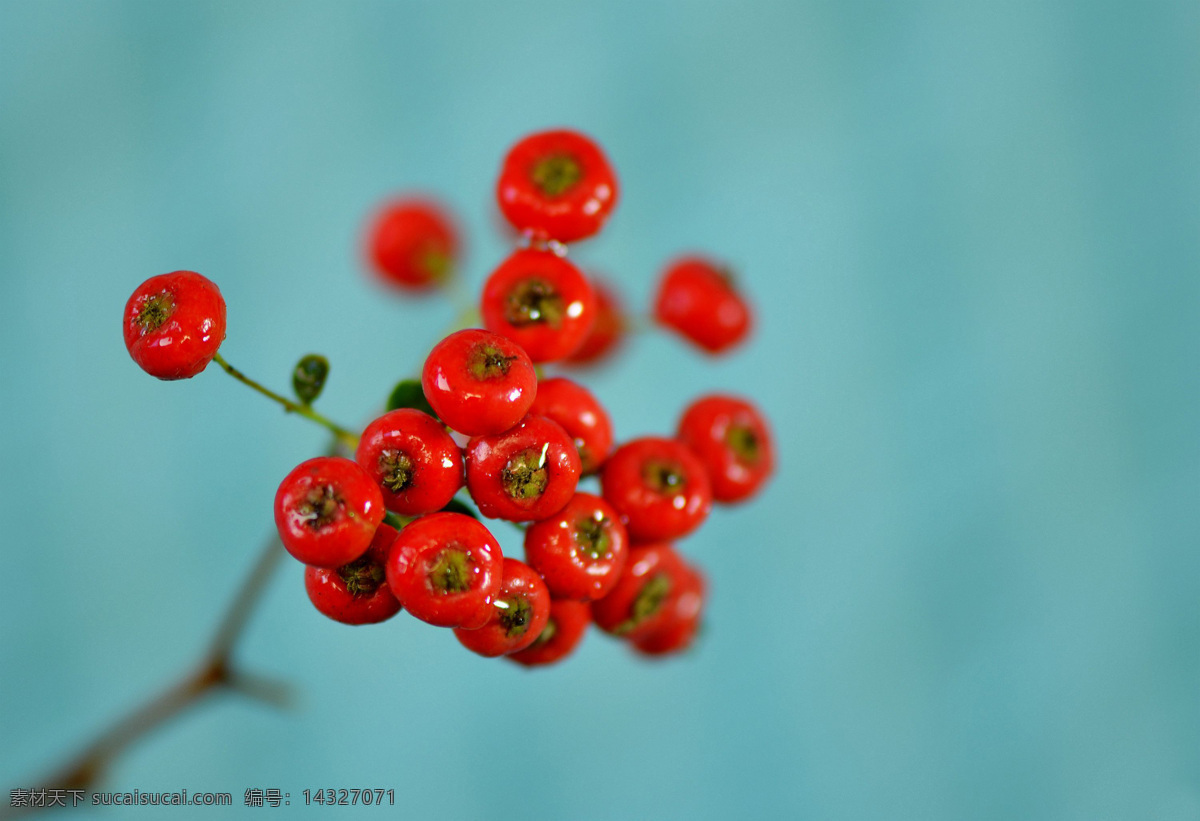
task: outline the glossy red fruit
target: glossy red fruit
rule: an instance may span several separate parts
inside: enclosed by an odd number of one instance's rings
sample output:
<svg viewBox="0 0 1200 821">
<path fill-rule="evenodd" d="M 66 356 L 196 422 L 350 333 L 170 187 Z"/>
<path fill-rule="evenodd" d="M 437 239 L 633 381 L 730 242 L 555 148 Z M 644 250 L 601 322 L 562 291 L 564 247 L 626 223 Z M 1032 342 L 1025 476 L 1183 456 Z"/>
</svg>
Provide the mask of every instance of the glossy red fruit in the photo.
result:
<svg viewBox="0 0 1200 821">
<path fill-rule="evenodd" d="M 189 271 L 177 271 L 149 278 L 136 289 L 126 303 L 123 319 L 123 335 L 129 355 L 148 374 L 164 380 L 175 380 L 193 377 L 204 369 L 213 358 L 225 337 L 226 329 L 226 306 L 218 287 L 202 275 Z"/>
<path fill-rule="evenodd" d="M 704 578 L 698 570 L 685 563 L 679 582 L 664 606 L 666 616 L 660 625 L 634 638 L 631 643 L 636 650 L 646 655 L 656 656 L 680 652 L 687 649 L 695 637 L 700 626 L 705 594 Z"/>
<path fill-rule="evenodd" d="M 548 622 L 533 643 L 524 649 L 510 654 L 505 657 L 526 666 L 541 666 L 555 663 L 573 652 L 580 642 L 591 620 L 590 609 L 586 603 L 568 600 L 551 599 Z"/>
<path fill-rule="evenodd" d="M 736 289 L 730 272 L 703 258 L 690 257 L 677 260 L 667 268 L 660 280 L 655 305 L 655 317 L 661 324 L 675 330 L 709 353 L 721 353 L 741 343 L 751 330 L 752 320 L 750 308 Z"/>
<path fill-rule="evenodd" d="M 604 597 L 615 585 L 624 567 L 628 550 L 628 536 L 615 511 L 602 498 L 586 493 L 577 493 L 559 513 L 535 523 L 526 530 L 524 542 L 526 561 L 539 572 L 554 598 L 588 601 Z"/>
<path fill-rule="evenodd" d="M 406 516 L 412 516 L 435 512 L 446 506 L 464 482 L 464 466 L 461 451 L 441 424 L 424 412 L 409 407 L 388 412 L 374 421 L 363 432 L 354 458 L 380 486 L 386 508 Z"/>
<path fill-rule="evenodd" d="M 470 439 L 466 449 L 466 484 L 481 515 L 513 521 L 536 521 L 553 515 L 562 509 L 574 495 L 580 474 L 580 460 L 573 442 L 560 425 L 544 417 L 529 415 L 519 424 L 504 433 Z"/>
<path fill-rule="evenodd" d="M 528 354 L 510 339 L 479 329 L 466 329 L 449 335 L 434 347 L 424 363 L 422 381 L 424 395 L 439 418 L 452 429 L 469 436 L 500 433 L 517 424 L 526 414 L 535 397 L 537 378 Z"/>
<path fill-rule="evenodd" d="M 369 547 L 359 559 L 337 568 L 306 567 L 304 579 L 308 597 L 319 612 L 338 622 L 354 625 L 379 623 L 390 618 L 400 611 L 401 606 L 386 583 L 385 565 L 389 551 L 397 534 L 396 530 L 385 524 L 380 524 Z"/>
<path fill-rule="evenodd" d="M 482 293 L 481 309 L 484 325 L 491 331 L 513 340 L 525 350 L 533 362 L 547 362 L 562 359 L 580 347 L 590 329 L 594 316 L 594 299 L 590 285 L 580 271 L 566 259 L 549 250 L 518 249 L 489 276 Z"/>
<path fill-rule="evenodd" d="M 485 526 L 469 516 L 456 513 L 442 512 L 420 517 L 404 527 L 394 541 L 386 566 L 387 581 L 393 593 L 410 614 L 430 624 L 451 627 L 463 626 L 480 627 L 491 617 L 491 603 L 500 586 L 503 573 L 503 558 L 499 544 Z"/>
<path fill-rule="evenodd" d="M 605 597 L 591 603 L 592 619 L 599 628 L 611 634 L 635 640 L 651 634 L 670 620 L 673 599 L 679 595 L 687 570 L 682 560 L 668 543 L 653 543 L 630 548 L 625 568 L 613 590 Z"/>
<path fill-rule="evenodd" d="M 537 394 L 529 413 L 544 416 L 560 424 L 573 440 L 580 455 L 582 475 L 587 475 L 596 471 L 608 457 L 613 445 L 612 423 L 607 412 L 591 392 L 577 383 L 562 377 L 541 380 L 538 385 Z"/>
<path fill-rule="evenodd" d="M 698 458 L 679 441 L 655 437 L 647 437 L 627 442 L 611 455 L 601 474 L 603 496 L 623 518 L 632 541 L 658 541 L 679 538 L 695 530 L 706 518 L 711 508 L 712 493 L 707 473 Z"/>
<path fill-rule="evenodd" d="M 438 286 L 452 275 L 458 259 L 459 243 L 453 221 L 445 210 L 431 200 L 419 197 L 409 197 L 388 202 L 374 217 L 368 233 L 367 252 L 374 271 L 387 284 L 409 290 L 419 290 Z"/>
<path fill-rule="evenodd" d="M 299 464 L 282 481 L 275 496 L 274 512 L 277 529 L 284 546 L 293 557 L 308 565 L 335 568 L 356 560 L 366 552 L 385 513 L 381 491 L 369 474 L 354 461 L 339 457 L 316 457 Z"/>
<path fill-rule="evenodd" d="M 773 472 L 775 458 L 773 440 L 765 419 L 754 405 L 737 397 L 713 395 L 697 399 L 685 411 L 679 423 L 677 436 L 702 462 L 710 479 L 714 500 L 730 503 L 742 501 L 756 493 Z"/>
<path fill-rule="evenodd" d="M 488 657 L 495 657 L 518 651 L 532 644 L 544 630 L 550 613 L 551 603 L 550 594 L 542 580 L 534 570 L 518 560 L 505 558 L 503 562 L 503 580 L 492 602 L 492 613 L 487 623 L 478 629 L 456 628 L 455 635 L 462 644 L 475 653 Z"/>
<path fill-rule="evenodd" d="M 623 339 L 625 331 L 625 322 L 623 308 L 615 291 L 604 283 L 591 278 L 590 283 L 592 287 L 594 299 L 594 318 L 590 329 L 583 342 L 577 350 L 566 358 L 565 362 L 571 365 L 580 366 L 597 364 L 607 359 L 617 351 Z"/>
<path fill-rule="evenodd" d="M 613 168 L 598 145 L 588 137 L 570 130 L 551 130 L 527 136 L 511 148 L 504 161 L 497 187 L 497 199 L 502 213 L 515 228 L 538 238 L 569 242 L 585 238 L 598 232 L 615 206 L 618 194 L 617 182 Z"/>
</svg>

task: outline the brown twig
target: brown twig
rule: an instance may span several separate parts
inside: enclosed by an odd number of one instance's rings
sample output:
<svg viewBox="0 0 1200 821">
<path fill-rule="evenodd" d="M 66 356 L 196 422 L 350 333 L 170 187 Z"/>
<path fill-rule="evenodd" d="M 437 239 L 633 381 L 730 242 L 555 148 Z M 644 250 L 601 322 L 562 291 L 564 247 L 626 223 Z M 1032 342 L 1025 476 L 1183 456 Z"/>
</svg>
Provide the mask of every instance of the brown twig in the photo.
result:
<svg viewBox="0 0 1200 821">
<path fill-rule="evenodd" d="M 223 617 L 208 648 L 193 671 L 122 718 L 45 777 L 33 782 L 40 787 L 62 790 L 89 790 L 101 780 L 108 769 L 128 747 L 168 720 L 182 713 L 218 690 L 233 692 L 277 706 L 287 706 L 292 700 L 291 688 L 284 682 L 241 671 L 232 664 L 232 652 L 283 553 L 282 544 L 272 535 Z M 42 806 L 0 806 L 0 818 L 13 818 L 40 810 Z"/>
</svg>

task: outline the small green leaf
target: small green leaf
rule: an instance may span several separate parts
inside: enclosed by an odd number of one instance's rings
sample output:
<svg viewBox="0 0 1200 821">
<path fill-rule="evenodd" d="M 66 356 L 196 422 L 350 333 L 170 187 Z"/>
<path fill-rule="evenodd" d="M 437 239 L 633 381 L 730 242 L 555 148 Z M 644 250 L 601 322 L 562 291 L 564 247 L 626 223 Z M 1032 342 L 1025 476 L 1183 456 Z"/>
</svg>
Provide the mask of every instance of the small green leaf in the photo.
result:
<svg viewBox="0 0 1200 821">
<path fill-rule="evenodd" d="M 398 383 L 393 390 L 387 402 L 387 411 L 403 408 L 413 408 L 424 412 L 436 418 L 434 411 L 425 398 L 421 384 L 418 380 L 406 379 Z"/>
<path fill-rule="evenodd" d="M 457 498 L 452 498 L 448 504 L 442 508 L 442 512 L 452 512 L 466 515 L 478 520 L 479 516 L 477 512 L 465 503 Z"/>
<path fill-rule="evenodd" d="M 293 388 L 296 395 L 304 405 L 310 405 L 321 393 L 329 372 L 329 362 L 325 357 L 317 354 L 309 354 L 300 359 L 294 369 L 292 377 Z"/>
</svg>

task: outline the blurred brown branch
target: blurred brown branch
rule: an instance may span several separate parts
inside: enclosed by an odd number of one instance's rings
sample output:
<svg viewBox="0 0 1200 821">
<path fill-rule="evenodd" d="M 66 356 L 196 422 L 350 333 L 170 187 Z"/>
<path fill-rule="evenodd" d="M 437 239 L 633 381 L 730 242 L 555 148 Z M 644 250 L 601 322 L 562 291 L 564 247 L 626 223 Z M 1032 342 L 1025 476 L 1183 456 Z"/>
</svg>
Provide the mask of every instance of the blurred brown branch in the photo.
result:
<svg viewBox="0 0 1200 821">
<path fill-rule="evenodd" d="M 283 553 L 282 545 L 273 533 L 224 615 L 209 646 L 189 673 L 118 721 L 44 777 L 33 781 L 38 788 L 89 791 L 100 781 L 111 766 L 127 748 L 156 728 L 218 691 L 238 693 L 277 706 L 287 706 L 292 700 L 291 688 L 286 683 L 240 670 L 232 662 L 232 654 Z M 0 818 L 13 818 L 48 808 L 43 806 L 0 806 Z"/>
</svg>

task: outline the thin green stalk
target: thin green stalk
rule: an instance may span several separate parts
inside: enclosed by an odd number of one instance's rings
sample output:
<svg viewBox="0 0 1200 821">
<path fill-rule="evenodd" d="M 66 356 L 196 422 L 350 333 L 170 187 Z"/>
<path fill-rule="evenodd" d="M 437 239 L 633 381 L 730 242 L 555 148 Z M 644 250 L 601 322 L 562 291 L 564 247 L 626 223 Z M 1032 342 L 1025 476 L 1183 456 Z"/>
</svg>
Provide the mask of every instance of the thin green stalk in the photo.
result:
<svg viewBox="0 0 1200 821">
<path fill-rule="evenodd" d="M 299 403 L 269 389 L 249 377 L 228 363 L 218 351 L 213 359 L 225 372 L 240 382 L 283 406 L 286 412 L 295 413 L 326 428 L 342 443 L 353 450 L 358 446 L 359 437 L 351 431 L 339 425 L 317 412 L 310 406 Z"/>
</svg>

